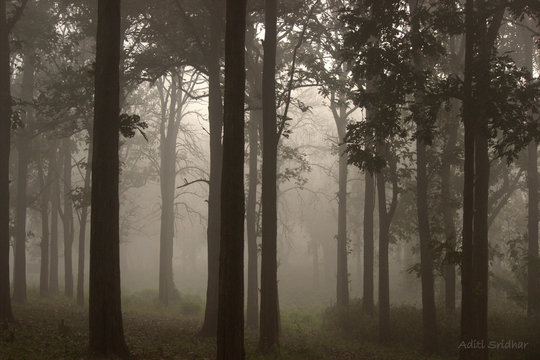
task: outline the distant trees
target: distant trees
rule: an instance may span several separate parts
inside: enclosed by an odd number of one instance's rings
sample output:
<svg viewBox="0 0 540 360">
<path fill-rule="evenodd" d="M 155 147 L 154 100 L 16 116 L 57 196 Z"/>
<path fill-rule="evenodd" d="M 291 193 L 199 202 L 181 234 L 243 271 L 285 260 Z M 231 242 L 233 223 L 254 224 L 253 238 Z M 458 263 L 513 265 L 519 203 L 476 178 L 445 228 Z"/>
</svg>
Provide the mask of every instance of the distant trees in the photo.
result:
<svg viewBox="0 0 540 360">
<path fill-rule="evenodd" d="M 222 189 L 228 189 L 221 192 L 221 230 L 219 268 L 219 291 L 217 333 L 217 360 L 245 359 L 244 342 L 244 275 L 243 271 L 244 241 L 244 216 L 245 212 L 244 197 L 244 110 L 245 88 L 245 64 L 246 0 L 226 0 L 225 65 L 225 74 L 223 156 Z"/>
<path fill-rule="evenodd" d="M 90 346 L 91 351 L 104 355 L 117 355 L 123 357 L 127 356 L 128 352 L 124 339 L 121 306 L 119 249 L 119 198 L 118 194 L 119 174 L 119 137 L 120 121 L 119 116 L 120 84 L 120 51 L 121 47 L 120 26 L 120 0 L 99 0 L 98 5 L 98 14 L 95 81 L 95 92 L 92 169 L 92 185 L 90 263 L 90 291 L 89 312 Z"/>
</svg>

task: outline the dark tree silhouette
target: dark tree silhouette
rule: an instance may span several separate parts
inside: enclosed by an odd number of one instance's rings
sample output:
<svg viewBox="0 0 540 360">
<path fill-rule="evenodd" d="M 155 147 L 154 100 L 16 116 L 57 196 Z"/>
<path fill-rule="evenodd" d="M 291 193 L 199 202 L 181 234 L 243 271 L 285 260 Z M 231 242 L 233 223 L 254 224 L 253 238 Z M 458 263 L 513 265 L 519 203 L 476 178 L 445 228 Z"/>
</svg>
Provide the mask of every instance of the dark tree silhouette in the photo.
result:
<svg viewBox="0 0 540 360">
<path fill-rule="evenodd" d="M 244 245 L 244 216 L 245 212 L 244 195 L 244 126 L 245 67 L 246 0 L 227 0 L 226 12 L 225 59 L 225 73 L 223 155 L 222 189 L 228 189 L 221 193 L 221 229 L 219 271 L 219 284 L 217 336 L 217 360 L 245 359 L 244 342 L 244 284 L 243 267 Z"/>
<path fill-rule="evenodd" d="M 17 175 L 16 182 L 17 186 L 16 199 L 15 234 L 14 263 L 13 286 L 13 302 L 22 303 L 26 302 L 26 238 L 27 234 L 26 229 L 27 201 L 28 167 L 30 161 L 31 151 L 31 134 L 34 121 L 34 111 L 31 105 L 33 101 L 34 87 L 35 60 L 35 54 L 33 49 L 26 47 L 24 50 L 24 66 L 22 84 L 22 99 L 25 105 L 23 120 L 24 127 L 17 130 L 17 135 L 15 139 L 17 152 Z"/>
<path fill-rule="evenodd" d="M 262 205 L 262 246 L 261 269 L 261 298 L 260 321 L 260 347 L 264 352 L 279 344 L 279 322 L 277 272 L 277 158 L 277 147 L 279 139 L 277 132 L 276 92 L 276 56 L 277 34 L 277 16 L 278 0 L 266 0 L 264 5 L 265 15 L 265 31 L 262 86 L 263 118 L 263 130 L 262 193 L 261 197 Z"/>
<path fill-rule="evenodd" d="M 9 166 L 11 123 L 11 101 L 12 103 L 10 88 L 10 58 L 9 35 L 6 15 L 6 0 L 0 0 L 0 321 L 5 322 L 10 322 L 14 320 L 11 305 L 10 293 L 9 256 L 10 247 L 9 226 Z"/>
<path fill-rule="evenodd" d="M 73 280 L 72 257 L 72 247 L 74 239 L 74 229 L 73 208 L 71 194 L 72 177 L 71 174 L 72 170 L 71 161 L 71 141 L 69 137 L 63 140 L 62 150 L 63 158 L 63 189 L 64 211 L 63 219 L 64 239 L 64 262 L 65 284 L 64 290 L 66 297 L 71 298 L 73 297 Z"/>
<path fill-rule="evenodd" d="M 121 37 L 120 32 L 120 0 L 99 0 L 96 54 L 94 116 L 92 173 L 91 220 L 90 255 L 89 310 L 90 350 L 101 355 L 117 355 L 123 357 L 129 355 L 124 339 L 121 306 L 119 249 L 119 196 L 118 192 L 119 178 L 119 99 L 120 93 L 119 89 Z"/>
</svg>

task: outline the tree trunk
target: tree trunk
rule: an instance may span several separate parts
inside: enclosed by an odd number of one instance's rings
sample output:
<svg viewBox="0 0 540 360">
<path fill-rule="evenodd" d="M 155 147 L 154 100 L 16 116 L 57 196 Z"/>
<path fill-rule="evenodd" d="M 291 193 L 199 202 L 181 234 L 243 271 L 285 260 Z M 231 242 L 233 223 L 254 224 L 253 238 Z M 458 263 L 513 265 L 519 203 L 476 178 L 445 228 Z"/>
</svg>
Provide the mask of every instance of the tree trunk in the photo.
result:
<svg viewBox="0 0 540 360">
<path fill-rule="evenodd" d="M 207 265 L 208 269 L 206 302 L 204 322 L 201 331 L 201 336 L 215 336 L 217 327 L 218 297 L 219 264 L 220 250 L 219 246 L 220 238 L 221 204 L 220 206 L 221 193 L 222 149 L 222 125 L 223 117 L 220 73 L 222 17 L 220 12 L 222 0 L 214 0 L 214 8 L 210 10 L 212 15 L 210 41 L 210 54 L 208 62 L 209 94 L 209 102 L 208 109 L 210 132 L 210 168 L 208 210 L 207 242 L 208 258 Z"/>
<path fill-rule="evenodd" d="M 0 322 L 10 322 L 14 321 L 11 304 L 10 293 L 10 267 L 9 265 L 10 239 L 9 188 L 9 167 L 11 124 L 11 104 L 12 102 L 10 90 L 10 57 L 9 38 L 6 20 L 6 0 L 0 0 Z"/>
<path fill-rule="evenodd" d="M 55 295 L 59 293 L 58 266 L 59 262 L 58 257 L 58 214 L 60 205 L 59 190 L 59 173 L 58 166 L 57 145 L 56 141 L 52 141 L 51 146 L 51 151 L 49 161 L 49 167 L 51 182 L 51 207 L 50 244 L 50 259 L 49 282 L 49 292 Z"/>
<path fill-rule="evenodd" d="M 527 180 L 528 202 L 528 221 L 527 225 L 528 241 L 528 260 L 527 264 L 528 295 L 528 299 L 527 314 L 530 319 L 535 320 L 540 316 L 540 273 L 538 229 L 539 214 L 538 213 L 538 164 L 537 143 L 533 141 L 528 145 L 527 154 Z M 533 40 L 529 31 L 521 28 L 521 39 L 524 44 L 523 56 L 525 61 L 525 67 L 533 74 Z M 532 22 L 528 21 L 529 25 Z"/>
<path fill-rule="evenodd" d="M 363 295 L 363 308 L 366 313 L 373 314 L 374 310 L 374 220 L 375 198 L 375 183 L 373 174 L 366 170 L 365 173 L 365 191 L 364 214 L 364 225 L 363 230 L 364 248 Z"/>
<path fill-rule="evenodd" d="M 433 259 L 429 218 L 427 163 L 427 153 L 426 146 L 418 136 L 416 140 L 417 154 L 417 204 L 418 230 L 420 242 L 421 272 L 422 296 L 423 337 L 424 346 L 425 350 L 431 353 L 437 352 L 438 348 L 435 300 L 434 288 L 433 265 Z"/>
<path fill-rule="evenodd" d="M 249 138 L 249 176 L 248 193 L 246 213 L 246 219 L 248 254 L 247 306 L 246 319 L 246 327 L 255 331 L 258 327 L 258 319 L 259 313 L 258 308 L 259 304 L 258 273 L 258 256 L 257 233 L 257 208 L 256 210 L 257 198 L 258 168 L 258 130 L 262 114 L 260 109 L 250 111 L 250 121 L 248 126 Z"/>
<path fill-rule="evenodd" d="M 16 208 L 15 231 L 14 271 L 13 284 L 13 302 L 22 303 L 26 302 L 26 223 L 28 168 L 31 152 L 31 128 L 33 121 L 33 109 L 31 105 L 33 101 L 35 63 L 35 55 L 31 49 L 24 49 L 24 68 L 22 84 L 22 99 L 25 105 L 25 115 L 23 119 L 24 128 L 19 129 L 16 139 L 16 143 L 18 155 L 17 172 L 17 187 Z"/>
<path fill-rule="evenodd" d="M 417 83 L 414 93 L 415 104 L 420 110 L 413 110 L 413 117 L 417 127 L 416 141 L 417 157 L 417 189 L 416 199 L 421 265 L 420 271 L 422 291 L 423 346 L 428 353 L 436 353 L 438 348 L 435 299 L 434 286 L 432 241 L 431 236 L 428 196 L 429 184 L 427 169 L 428 165 L 426 139 L 430 134 L 422 108 L 424 104 L 424 93 L 423 84 Z M 418 13 L 418 0 L 410 0 L 411 31 L 414 37 L 420 37 L 420 21 Z M 413 44 L 413 64 L 415 72 L 421 80 L 425 70 L 422 52 L 415 41 Z"/>
<path fill-rule="evenodd" d="M 72 169 L 71 160 L 71 149 L 70 138 L 68 138 L 63 141 L 63 152 L 64 160 L 63 168 L 64 188 L 63 192 L 64 206 L 63 229 L 64 227 L 64 260 L 65 282 L 65 296 L 69 298 L 73 298 L 73 283 L 72 254 L 72 248 L 74 236 L 73 206 L 71 196 L 72 177 L 71 174 Z"/>
<path fill-rule="evenodd" d="M 348 254 L 347 243 L 347 170 L 348 161 L 345 141 L 347 119 L 342 105 L 339 112 L 334 115 L 335 120 L 338 132 L 339 154 L 338 192 L 338 223 L 337 246 L 337 307 L 343 307 L 349 305 L 349 283 L 347 259 Z"/>
<path fill-rule="evenodd" d="M 84 197 L 81 209 L 81 214 L 79 226 L 78 253 L 78 263 L 77 286 L 77 305 L 82 306 L 84 305 L 84 281 L 85 263 L 86 233 L 88 213 L 88 206 Z M 91 130 L 90 133 L 90 140 L 87 161 L 83 192 L 85 197 L 90 193 L 91 170 L 92 160 L 92 141 Z"/>
<path fill-rule="evenodd" d="M 450 113 L 451 118 L 446 120 L 449 125 L 446 129 L 448 133 L 446 144 L 444 146 L 440 171 L 441 185 L 441 202 L 443 213 L 443 222 L 446 244 L 448 248 L 446 252 L 455 250 L 456 239 L 457 233 L 454 220 L 456 211 L 453 201 L 453 191 L 452 187 L 453 175 L 451 159 L 455 157 L 455 151 L 457 139 L 458 125 L 453 113 Z M 456 279 L 455 265 L 447 258 L 443 266 L 443 273 L 445 284 L 445 309 L 448 314 L 455 313 Z"/>
<path fill-rule="evenodd" d="M 90 350 L 101 355 L 127 357 L 128 353 L 124 338 L 121 304 L 119 247 L 119 196 L 118 192 L 119 176 L 119 93 L 119 75 L 121 46 L 120 29 L 120 0 L 98 0 L 98 6 L 94 114 L 92 174 L 90 258 L 90 277 L 89 322 Z"/>
<path fill-rule="evenodd" d="M 383 342 L 387 341 L 389 336 L 390 326 L 389 314 L 390 310 L 389 295 L 389 261 L 388 257 L 389 245 L 389 224 L 386 207 L 386 183 L 383 172 L 379 172 L 376 176 L 379 214 L 379 289 L 378 293 L 379 315 L 379 340 Z M 380 155 L 384 145 L 377 146 Z"/>
<path fill-rule="evenodd" d="M 245 212 L 244 197 L 244 108 L 245 86 L 245 62 L 246 0 L 227 0 L 226 15 L 225 70 L 223 158 L 222 188 L 228 190 L 221 193 L 221 236 L 220 243 L 218 321 L 217 334 L 217 360 L 241 359 L 245 359 L 244 342 L 244 277 L 243 273 L 244 239 L 244 216 Z"/>
<path fill-rule="evenodd" d="M 40 248 L 41 252 L 40 269 L 40 296 L 43 297 L 48 296 L 49 288 L 48 284 L 49 280 L 49 211 L 51 174 L 50 169 L 47 176 L 45 176 L 43 168 L 44 160 L 40 155 L 38 162 L 38 175 L 41 191 L 40 207 L 41 221 L 41 225 L 42 229 L 41 234 L 41 241 Z"/>
<path fill-rule="evenodd" d="M 181 103 L 177 100 L 181 91 L 181 78 L 177 83 L 177 78 L 173 74 L 170 92 L 170 99 L 169 115 L 167 119 L 162 119 L 167 125 L 166 135 L 164 131 L 164 125 L 162 128 L 160 142 L 160 186 L 162 201 L 162 211 L 160 233 L 160 255 L 159 278 L 159 298 L 161 303 L 167 305 L 175 291 L 175 287 L 173 277 L 173 255 L 174 233 L 174 223 L 175 217 L 174 210 L 174 206 L 176 183 L 176 145 L 178 130 L 177 116 L 181 116 Z"/>
<path fill-rule="evenodd" d="M 260 322 L 260 333 L 259 346 L 262 351 L 269 351 L 272 347 L 279 346 L 279 319 L 277 273 L 277 150 L 278 146 L 275 79 L 276 69 L 277 21 L 277 10 L 278 4 L 277 0 L 265 0 L 265 29 L 262 96 L 263 102 L 263 142 L 262 185 L 262 245 L 261 268 L 261 299 Z"/>
</svg>

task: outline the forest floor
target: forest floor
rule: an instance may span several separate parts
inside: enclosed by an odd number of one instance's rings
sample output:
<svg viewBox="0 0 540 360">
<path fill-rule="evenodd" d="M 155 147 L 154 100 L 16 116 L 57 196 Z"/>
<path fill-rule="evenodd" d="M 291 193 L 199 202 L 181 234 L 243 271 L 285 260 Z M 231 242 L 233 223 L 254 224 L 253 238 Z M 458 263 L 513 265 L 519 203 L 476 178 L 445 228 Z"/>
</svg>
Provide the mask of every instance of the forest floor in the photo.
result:
<svg viewBox="0 0 540 360">
<path fill-rule="evenodd" d="M 282 315 L 282 340 L 279 354 L 265 355 L 258 353 L 256 333 L 246 332 L 247 359 L 287 359 L 400 360 L 455 359 L 455 350 L 445 351 L 445 356 L 426 356 L 421 353 L 419 334 L 415 335 L 414 324 L 409 325 L 405 315 L 403 331 L 410 333 L 383 346 L 373 340 L 373 333 L 369 325 L 365 327 L 366 335 L 348 330 L 346 322 L 354 318 L 353 314 L 338 316 L 284 311 Z M 146 360 L 161 359 L 215 359 L 215 338 L 202 338 L 197 334 L 201 324 L 202 303 L 195 298 L 185 298 L 165 308 L 155 303 L 156 294 L 152 292 L 143 292 L 124 299 L 123 304 L 126 341 L 134 359 Z M 88 359 L 88 321 L 87 308 L 74 305 L 63 297 L 43 299 L 31 295 L 28 304 L 14 306 L 17 323 L 9 327 L 0 329 L 0 360 L 66 359 Z M 338 319 L 344 328 L 336 330 L 333 322 L 324 320 L 326 315 Z M 526 359 L 525 353 L 514 352 L 508 359 Z M 409 341 L 407 335 L 417 337 L 413 344 Z M 508 357 L 495 357 L 503 359 Z"/>
</svg>

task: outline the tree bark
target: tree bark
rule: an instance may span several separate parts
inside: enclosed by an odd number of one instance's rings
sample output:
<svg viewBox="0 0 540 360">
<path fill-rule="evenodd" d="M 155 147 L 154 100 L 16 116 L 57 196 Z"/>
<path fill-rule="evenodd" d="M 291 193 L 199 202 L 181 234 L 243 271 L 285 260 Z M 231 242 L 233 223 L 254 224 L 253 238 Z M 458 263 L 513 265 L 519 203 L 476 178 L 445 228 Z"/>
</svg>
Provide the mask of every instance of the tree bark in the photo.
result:
<svg viewBox="0 0 540 360">
<path fill-rule="evenodd" d="M 208 258 L 207 265 L 208 269 L 206 302 L 204 322 L 201 331 L 201 336 L 215 336 L 217 327 L 219 266 L 220 247 L 221 193 L 222 147 L 222 124 L 223 119 L 221 85 L 220 75 L 221 69 L 220 65 L 221 53 L 221 29 L 222 17 L 220 12 L 222 0 L 214 0 L 211 12 L 210 56 L 208 60 L 209 96 L 208 110 L 210 131 L 210 168 L 208 210 L 207 242 Z"/>
<path fill-rule="evenodd" d="M 537 151 L 538 145 L 534 140 L 528 145 L 527 152 L 527 176 L 528 208 L 528 220 L 527 224 L 528 242 L 528 260 L 527 264 L 528 296 L 527 314 L 530 319 L 535 320 L 540 316 L 540 270 L 538 224 L 539 219 L 538 208 L 538 155 Z M 525 61 L 525 67 L 533 74 L 533 40 L 528 30 L 521 29 L 521 39 L 524 44 L 523 56 Z"/>
<path fill-rule="evenodd" d="M 443 152 L 440 172 L 441 182 L 441 203 L 443 211 L 443 220 L 445 239 L 449 250 L 455 250 L 457 232 L 454 220 L 456 209 L 452 204 L 453 192 L 452 186 L 453 174 L 450 159 L 454 157 L 457 139 L 458 125 L 453 116 L 451 119 L 446 119 L 450 124 L 448 128 L 448 137 Z M 455 265 L 446 259 L 443 268 L 445 287 L 445 309 L 448 314 L 452 314 L 455 312 L 456 280 Z"/>
<path fill-rule="evenodd" d="M 389 292 L 389 261 L 388 257 L 389 245 L 389 224 L 386 206 L 386 183 L 383 172 L 379 172 L 376 176 L 377 186 L 377 191 L 379 214 L 379 277 L 378 282 L 379 288 L 378 295 L 379 317 L 379 340 L 383 342 L 387 341 L 389 336 L 390 326 L 389 311 L 390 313 Z M 385 145 L 377 145 L 379 154 L 383 153 L 382 148 Z"/>
<path fill-rule="evenodd" d="M 73 260 L 72 251 L 72 247 L 74 239 L 74 231 L 73 206 L 71 196 L 72 177 L 71 174 L 72 169 L 71 160 L 71 149 L 70 138 L 68 138 L 63 141 L 63 173 L 64 187 L 63 191 L 64 209 L 63 225 L 64 233 L 64 260 L 65 282 L 65 296 L 69 298 L 73 298 L 73 273 L 72 264 Z"/>
<path fill-rule="evenodd" d="M 49 283 L 49 213 L 50 191 L 51 171 L 48 172 L 46 177 L 44 173 L 44 159 L 40 156 L 38 160 L 38 175 L 41 191 L 40 207 L 41 221 L 41 239 L 40 248 L 41 252 L 40 267 L 40 297 L 47 297 L 49 290 L 48 281 Z"/>
<path fill-rule="evenodd" d="M 167 119 L 162 119 L 166 124 L 166 134 L 164 123 L 161 130 L 160 145 L 160 186 L 162 201 L 162 212 L 160 228 L 160 255 L 159 278 L 159 298 L 161 303 L 167 305 L 175 291 L 173 275 L 174 222 L 175 218 L 174 210 L 174 206 L 176 183 L 176 143 L 178 135 L 179 125 L 179 119 L 181 116 L 181 108 L 182 104 L 180 99 L 182 82 L 181 78 L 173 74 L 170 92 L 170 100 L 169 113 Z"/>
<path fill-rule="evenodd" d="M 119 196 L 118 192 L 119 176 L 119 99 L 120 95 L 119 82 L 121 42 L 120 29 L 120 0 L 98 0 L 98 6 L 94 114 L 91 211 L 89 324 L 90 350 L 98 355 L 127 357 L 128 353 L 124 338 L 121 303 L 119 248 Z"/>
<path fill-rule="evenodd" d="M 347 119 L 345 106 L 343 104 L 337 105 L 334 103 L 330 106 L 334 107 L 332 110 L 338 133 L 338 142 L 339 146 L 338 153 L 339 159 L 338 188 L 338 223 L 337 246 L 337 307 L 343 307 L 349 305 L 349 283 L 347 257 L 348 257 L 347 242 L 347 169 L 348 161 L 345 142 Z"/>
<path fill-rule="evenodd" d="M 59 180 L 58 157 L 57 150 L 58 146 L 56 141 L 52 141 L 51 146 L 51 151 L 49 159 L 49 170 L 51 173 L 51 213 L 50 217 L 51 222 L 50 229 L 50 259 L 49 282 L 49 292 L 55 295 L 59 293 L 58 265 L 59 263 L 58 256 L 58 216 L 60 204 L 59 191 Z"/>
<path fill-rule="evenodd" d="M 257 209 L 256 211 L 257 197 L 258 169 L 258 130 L 262 114 L 261 110 L 251 110 L 250 115 L 250 121 L 248 126 L 249 142 L 249 176 L 248 193 L 246 213 L 246 219 L 248 254 L 248 280 L 246 323 L 247 328 L 254 330 L 258 328 L 258 319 L 259 313 L 258 309 L 259 303 L 258 274 L 258 256 L 257 233 Z"/>
<path fill-rule="evenodd" d="M 11 106 L 12 102 L 10 88 L 10 56 L 9 39 L 6 16 L 6 0 L 0 0 L 0 322 L 10 322 L 14 321 L 10 296 L 10 268 L 9 264 L 10 240 L 10 233 L 9 229 L 10 225 L 9 202 L 9 167 L 11 124 Z"/>
<path fill-rule="evenodd" d="M 365 191 L 364 214 L 364 220 L 363 237 L 364 241 L 363 282 L 363 308 L 366 313 L 373 314 L 374 310 L 374 220 L 375 198 L 375 182 L 373 174 L 366 170 L 365 173 Z"/>
<path fill-rule="evenodd" d="M 22 85 L 22 99 L 25 105 L 25 115 L 23 118 L 24 128 L 19 129 L 16 138 L 16 143 L 18 156 L 17 169 L 17 185 L 16 208 L 15 231 L 14 271 L 13 282 L 13 302 L 22 303 L 26 302 L 26 227 L 28 168 L 31 152 L 31 129 L 33 122 L 33 109 L 31 105 L 33 101 L 35 63 L 35 55 L 32 49 L 24 49 L 24 67 Z"/>
<path fill-rule="evenodd" d="M 245 86 L 245 62 L 246 0 L 227 0 L 226 15 L 224 119 L 222 188 L 228 190 L 221 193 L 221 236 L 220 243 L 218 321 L 217 334 L 217 360 L 241 359 L 245 359 L 244 342 L 244 277 L 243 273 L 244 239 L 244 216 L 245 212 L 244 195 L 244 108 Z"/>
<path fill-rule="evenodd" d="M 85 263 L 86 233 L 88 213 L 88 206 L 86 203 L 86 199 L 83 199 L 83 203 L 81 209 L 81 213 L 79 227 L 78 250 L 78 263 L 77 286 L 77 305 L 82 306 L 84 305 L 84 283 Z M 92 142 L 92 131 L 89 130 L 90 140 L 87 158 L 87 161 L 83 192 L 85 196 L 90 193 L 91 172 L 93 147 Z"/>
<path fill-rule="evenodd" d="M 430 224 L 428 195 L 429 183 L 427 168 L 428 164 L 426 139 L 430 136 L 426 118 L 421 108 L 424 106 L 424 93 L 423 84 L 417 83 L 414 92 L 414 99 L 416 107 L 421 109 L 413 112 L 413 117 L 417 127 L 416 141 L 417 185 L 416 202 L 417 208 L 418 230 L 420 245 L 420 272 L 422 291 L 423 346 L 426 351 L 433 354 L 438 351 L 437 329 L 433 269 L 433 254 Z M 409 0 L 411 23 L 411 32 L 414 39 L 420 37 L 420 21 L 418 13 L 418 0 Z M 413 40 L 413 64 L 415 72 L 420 80 L 424 71 L 424 59 L 417 42 Z"/>
<path fill-rule="evenodd" d="M 261 197 L 262 205 L 262 245 L 261 268 L 261 299 L 259 348 L 263 351 L 268 351 L 272 348 L 279 345 L 279 319 L 277 273 L 277 150 L 279 138 L 277 132 L 276 91 L 276 57 L 277 35 L 277 12 L 278 4 L 277 0 L 265 0 L 265 29 L 262 96 L 263 102 L 263 136 L 262 193 Z"/>
<path fill-rule="evenodd" d="M 420 242 L 421 272 L 422 296 L 423 339 L 424 347 L 427 352 L 433 353 L 437 352 L 438 348 L 435 300 L 434 288 L 433 265 L 433 259 L 429 218 L 427 163 L 427 151 L 426 146 L 418 136 L 416 140 L 417 154 L 417 204 L 418 230 Z"/>
</svg>

